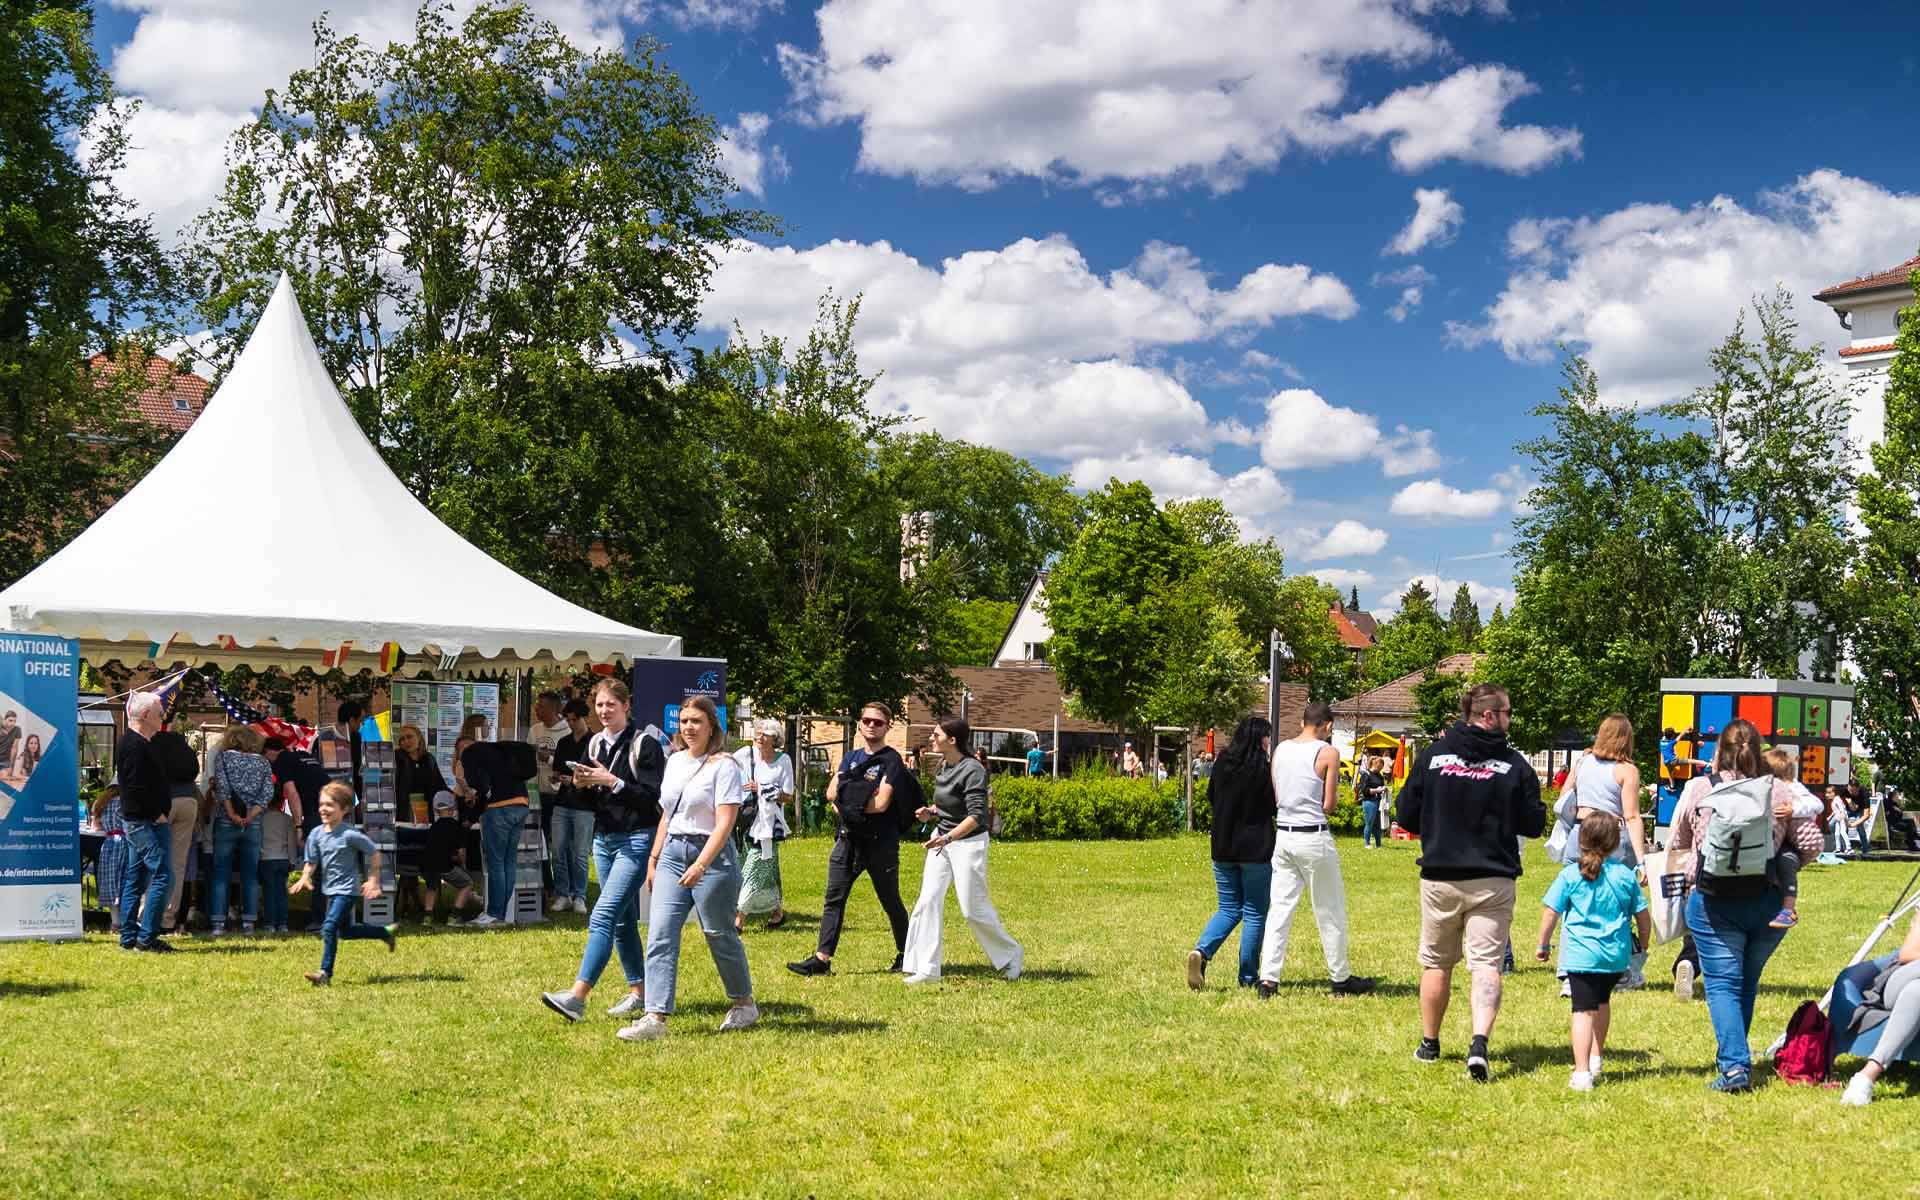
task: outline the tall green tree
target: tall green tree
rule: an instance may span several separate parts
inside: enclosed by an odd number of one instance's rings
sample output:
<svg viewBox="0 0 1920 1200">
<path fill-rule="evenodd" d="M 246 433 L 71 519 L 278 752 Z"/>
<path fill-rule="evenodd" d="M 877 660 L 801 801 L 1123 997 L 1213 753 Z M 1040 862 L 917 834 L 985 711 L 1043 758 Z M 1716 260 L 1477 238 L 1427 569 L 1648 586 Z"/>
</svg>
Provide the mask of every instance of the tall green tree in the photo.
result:
<svg viewBox="0 0 1920 1200">
<path fill-rule="evenodd" d="M 1416 710 L 1416 719 L 1422 731 L 1430 736 L 1436 736 L 1461 719 L 1461 703 L 1469 684 L 1469 674 L 1461 672 L 1442 672 L 1430 667 L 1420 681 L 1414 685 L 1412 696 Z"/>
<path fill-rule="evenodd" d="M 1360 611 L 1360 601 L 1357 589 L 1357 584 L 1351 588 L 1351 590 L 1347 608 L 1352 611 Z"/>
<path fill-rule="evenodd" d="M 1421 581 L 1415 579 L 1401 597 L 1399 611 L 1379 626 L 1373 648 L 1368 651 L 1365 667 L 1365 682 L 1368 687 L 1378 686 L 1402 676 L 1427 669 L 1455 650 L 1448 624 L 1439 614 L 1432 594 Z"/>
<path fill-rule="evenodd" d="M 146 382 L 146 354 L 169 333 L 180 283 L 144 216 L 116 189 L 113 177 L 124 161 L 132 103 L 117 96 L 94 48 L 92 6 L 80 0 L 22 0 L 0 7 L 0 513 L 0 588 L 10 584 L 77 534 L 108 500 L 139 479 L 165 444 L 160 432 L 134 418 L 128 398 Z M 126 368 L 107 379 L 88 373 L 86 360 L 103 351 Z"/>
<path fill-rule="evenodd" d="M 1467 584 L 1461 583 L 1455 591 L 1447 623 L 1453 646 L 1459 651 L 1468 651 L 1474 648 L 1482 629 L 1481 617 L 1477 604 L 1473 601 Z"/>
<path fill-rule="evenodd" d="M 1866 532 L 1856 562 L 1851 591 L 1859 618 L 1851 642 L 1853 659 L 1859 667 L 1857 728 L 1871 750 L 1882 780 L 1909 796 L 1920 794 L 1920 659 L 1914 651 L 1920 644 L 1920 304 L 1902 310 L 1885 396 L 1885 433 L 1871 451 L 1872 471 L 1860 477 L 1857 493 L 1860 518 Z M 1910 279 L 1920 298 L 1920 273 Z"/>
<path fill-rule="evenodd" d="M 690 652 L 724 650 L 723 636 L 741 625 L 711 492 L 713 457 L 704 422 L 672 388 L 678 341 L 692 332 L 717 254 L 733 239 L 772 228 L 764 214 L 732 207 L 714 125 L 650 40 L 623 50 L 582 51 L 520 4 L 483 3 L 456 23 L 451 5 L 431 2 L 418 12 L 412 41 L 379 48 L 317 22 L 312 63 L 266 94 L 257 119 L 232 136 L 224 191 L 191 232 L 191 262 L 207 293 L 204 315 L 218 334 L 209 355 L 223 369 L 246 338 L 282 269 L 289 273 L 327 367 L 363 427 L 410 490 L 460 534 L 524 574 L 570 597 L 636 623 L 686 629 Z"/>
</svg>

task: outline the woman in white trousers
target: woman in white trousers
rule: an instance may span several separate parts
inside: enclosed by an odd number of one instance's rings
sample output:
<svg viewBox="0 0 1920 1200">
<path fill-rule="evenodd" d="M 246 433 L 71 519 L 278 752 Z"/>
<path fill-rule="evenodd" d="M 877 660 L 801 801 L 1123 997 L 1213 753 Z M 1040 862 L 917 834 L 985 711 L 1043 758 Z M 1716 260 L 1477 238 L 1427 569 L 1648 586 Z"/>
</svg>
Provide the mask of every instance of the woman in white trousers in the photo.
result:
<svg viewBox="0 0 1920 1200">
<path fill-rule="evenodd" d="M 912 914 L 902 964 L 908 985 L 938 981 L 942 971 L 945 898 L 950 882 L 957 892 L 962 914 L 995 971 L 1012 981 L 1023 972 L 1024 949 L 1005 929 L 991 901 L 986 884 L 989 841 L 986 767 L 967 753 L 972 731 L 966 719 L 951 716 L 939 719 L 930 737 L 930 746 L 941 758 L 931 805 L 917 810 L 918 819 L 938 822 L 933 836 L 924 844 L 928 855 L 920 894 Z"/>
</svg>

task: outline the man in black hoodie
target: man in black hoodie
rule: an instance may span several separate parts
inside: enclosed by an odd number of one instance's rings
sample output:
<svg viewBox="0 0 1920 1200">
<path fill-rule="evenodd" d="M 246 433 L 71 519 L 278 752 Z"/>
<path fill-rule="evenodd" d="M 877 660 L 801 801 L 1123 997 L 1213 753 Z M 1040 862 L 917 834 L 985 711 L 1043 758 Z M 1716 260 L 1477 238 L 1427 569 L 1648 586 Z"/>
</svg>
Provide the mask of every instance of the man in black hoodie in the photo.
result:
<svg viewBox="0 0 1920 1200">
<path fill-rule="evenodd" d="M 1501 967 L 1506 951 L 1515 901 L 1515 882 L 1521 874 L 1519 839 L 1542 836 L 1546 820 L 1538 776 L 1507 740 L 1512 705 L 1505 690 L 1491 683 L 1473 687 L 1463 701 L 1463 718 L 1417 757 L 1399 800 L 1398 824 L 1421 839 L 1421 995 L 1422 1040 L 1414 1055 L 1419 1062 L 1438 1062 L 1440 1029 L 1449 1004 L 1452 970 L 1464 951 L 1472 976 L 1472 1039 L 1466 1065 L 1471 1079 L 1485 1083 L 1490 1076 L 1487 1045 L 1502 999 Z"/>
</svg>

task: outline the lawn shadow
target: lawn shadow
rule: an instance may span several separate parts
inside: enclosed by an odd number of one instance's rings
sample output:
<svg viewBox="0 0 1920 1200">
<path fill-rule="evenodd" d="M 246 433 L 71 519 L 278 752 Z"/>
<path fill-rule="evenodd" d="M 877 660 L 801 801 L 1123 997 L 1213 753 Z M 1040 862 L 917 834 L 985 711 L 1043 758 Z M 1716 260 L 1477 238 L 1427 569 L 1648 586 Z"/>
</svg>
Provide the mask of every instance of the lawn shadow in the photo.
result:
<svg viewBox="0 0 1920 1200">
<path fill-rule="evenodd" d="M 789 910 L 785 919 L 778 926 L 768 927 L 763 916 L 748 916 L 745 930 L 749 933 L 759 932 L 777 934 L 795 930 L 817 930 L 821 919 L 817 915 L 800 913 Z"/>
<path fill-rule="evenodd" d="M 86 990 L 86 986 L 78 982 L 64 981 L 48 983 L 0 980 L 0 999 L 9 999 L 19 997 L 44 997 L 74 993 Z"/>
<path fill-rule="evenodd" d="M 761 1024 L 776 1026 L 783 1032 L 801 1032 L 828 1036 L 883 1032 L 890 1026 L 880 1020 L 819 1017 L 811 1005 L 782 1001 L 770 1001 L 760 1003 Z M 678 1016 L 683 1018 L 695 1014 L 712 1018 L 722 1017 L 728 1011 L 729 1005 L 718 1001 L 700 1001 L 678 1005 Z"/>
<path fill-rule="evenodd" d="M 274 948 L 269 945 L 244 941 L 205 940 L 187 943 L 200 953 L 210 953 L 224 955 L 234 955 L 270 952 Z"/>
<path fill-rule="evenodd" d="M 1380 997 L 1408 997 L 1418 995 L 1418 984 L 1385 980 L 1376 980 L 1375 988 L 1362 995 Z M 1282 979 L 1277 985 L 1277 992 L 1303 991 L 1325 995 L 1329 993 L 1331 982 L 1324 979 L 1296 979 Z"/>
<path fill-rule="evenodd" d="M 1492 1054 L 1501 1075 L 1522 1076 L 1544 1069 L 1572 1070 L 1572 1054 L 1570 1046 L 1564 1041 L 1550 1044 L 1530 1043 L 1495 1044 Z M 1711 1063 L 1700 1065 L 1672 1064 L 1651 1067 L 1651 1053 L 1643 1049 L 1618 1049 L 1609 1047 L 1605 1055 L 1606 1077 L 1621 1080 L 1670 1076 L 1697 1076 L 1704 1079 L 1711 1077 Z M 1623 1068 L 1619 1064 L 1631 1064 Z"/>
<path fill-rule="evenodd" d="M 456 973 L 441 971 L 420 971 L 407 973 L 378 973 L 370 975 L 364 980 L 368 984 L 417 983 L 454 983 L 466 981 L 466 976 Z"/>
<path fill-rule="evenodd" d="M 1090 972 L 1073 968 L 1024 968 L 1018 982 L 1031 981 L 1048 982 L 1072 982 L 1093 978 Z M 1000 980 L 1000 973 L 987 964 L 964 964 L 942 967 L 943 977 L 954 978 Z"/>
</svg>

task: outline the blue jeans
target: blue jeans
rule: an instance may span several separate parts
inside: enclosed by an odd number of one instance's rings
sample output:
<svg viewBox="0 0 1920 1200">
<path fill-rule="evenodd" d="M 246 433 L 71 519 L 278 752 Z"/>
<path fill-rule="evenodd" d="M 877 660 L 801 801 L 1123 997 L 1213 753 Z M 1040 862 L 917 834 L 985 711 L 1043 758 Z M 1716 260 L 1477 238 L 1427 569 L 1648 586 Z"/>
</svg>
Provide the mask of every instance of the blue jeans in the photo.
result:
<svg viewBox="0 0 1920 1200">
<path fill-rule="evenodd" d="M 646 880 L 646 871 L 655 829 L 651 827 L 628 834 L 601 834 L 593 840 L 594 857 L 601 890 L 588 922 L 588 940 L 577 978 L 591 987 L 596 985 L 616 947 L 628 985 L 636 986 L 644 984 L 646 967 L 645 952 L 638 933 L 637 893 Z M 559 810 L 555 818 L 556 829 L 568 810 Z"/>
<path fill-rule="evenodd" d="M 529 809 L 522 804 L 483 810 L 481 825 L 483 854 L 486 879 L 486 911 L 497 920 L 506 920 L 515 886 L 519 840 Z"/>
<path fill-rule="evenodd" d="M 689 913 L 696 913 L 729 1000 L 751 997 L 752 986 L 746 953 L 733 924 L 741 878 L 733 847 L 725 846 L 692 889 L 683 888 L 679 879 L 701 852 L 705 838 L 671 837 L 659 857 L 657 874 L 654 878 L 646 954 L 646 1011 L 668 1015 L 674 1011 L 681 932 Z"/>
<path fill-rule="evenodd" d="M 1773 888 L 1754 898 L 1707 897 L 1696 888 L 1687 899 L 1686 920 L 1698 951 L 1707 1006 L 1717 1045 L 1717 1065 L 1722 1074 L 1735 1070 L 1751 1070 L 1751 1057 L 1748 1039 L 1761 971 L 1787 931 L 1769 927 L 1769 922 L 1780 909 L 1783 896 Z"/>
<path fill-rule="evenodd" d="M 227 919 L 230 874 L 236 869 L 241 873 L 243 894 L 242 921 L 251 924 L 257 919 L 260 888 L 259 857 L 262 840 L 262 827 L 257 821 L 244 827 L 218 820 L 213 827 L 212 875 L 209 884 L 209 918 L 213 929 L 223 929 Z"/>
<path fill-rule="evenodd" d="M 1375 845 L 1383 843 L 1380 826 L 1381 805 L 1379 801 L 1369 800 L 1362 802 L 1363 822 L 1363 845 Z"/>
<path fill-rule="evenodd" d="M 323 952 L 320 971 L 331 976 L 334 968 L 338 940 L 383 940 L 386 934 L 380 927 L 352 922 L 351 918 L 358 898 L 352 895 L 329 895 L 324 897 L 326 914 L 322 927 Z"/>
<path fill-rule="evenodd" d="M 291 867 L 290 861 L 285 859 L 262 859 L 259 863 L 259 883 L 263 900 L 262 922 L 273 928 L 283 930 L 289 923 L 288 879 Z"/>
<path fill-rule="evenodd" d="M 122 882 L 121 903 L 122 922 L 120 940 L 122 946 L 150 944 L 156 936 L 173 882 L 171 862 L 171 832 L 168 826 L 130 818 L 125 820 L 126 863 Z"/>
<path fill-rule="evenodd" d="M 558 897 L 585 900 L 588 883 L 588 867 L 590 852 L 598 854 L 594 835 L 594 811 L 558 807 L 553 811 L 551 819 L 551 867 L 554 892 Z M 608 877 L 603 871 L 600 876 L 603 881 Z"/>
<path fill-rule="evenodd" d="M 1272 867 L 1271 862 L 1249 863 L 1225 863 L 1216 861 L 1212 864 L 1218 898 L 1218 909 L 1205 926 L 1196 947 L 1206 959 L 1211 960 L 1237 924 L 1241 927 L 1238 982 L 1244 987 L 1257 983 L 1263 934 L 1271 887 Z"/>
</svg>

